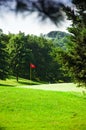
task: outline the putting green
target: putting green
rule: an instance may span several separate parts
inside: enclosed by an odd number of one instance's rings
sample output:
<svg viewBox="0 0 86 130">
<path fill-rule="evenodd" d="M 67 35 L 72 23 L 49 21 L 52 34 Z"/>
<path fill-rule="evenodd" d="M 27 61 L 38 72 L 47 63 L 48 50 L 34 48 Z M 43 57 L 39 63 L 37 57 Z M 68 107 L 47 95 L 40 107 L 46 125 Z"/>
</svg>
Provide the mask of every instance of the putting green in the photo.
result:
<svg viewBox="0 0 86 130">
<path fill-rule="evenodd" d="M 65 92 L 69 91 L 74 92 L 86 92 L 86 89 L 81 87 L 76 87 L 77 85 L 73 83 L 59 83 L 55 84 L 49 84 L 37 85 L 33 85 L 23 86 L 19 86 L 21 87 L 30 89 L 29 88 L 35 89 L 46 90 L 57 91 L 61 91 Z"/>
</svg>

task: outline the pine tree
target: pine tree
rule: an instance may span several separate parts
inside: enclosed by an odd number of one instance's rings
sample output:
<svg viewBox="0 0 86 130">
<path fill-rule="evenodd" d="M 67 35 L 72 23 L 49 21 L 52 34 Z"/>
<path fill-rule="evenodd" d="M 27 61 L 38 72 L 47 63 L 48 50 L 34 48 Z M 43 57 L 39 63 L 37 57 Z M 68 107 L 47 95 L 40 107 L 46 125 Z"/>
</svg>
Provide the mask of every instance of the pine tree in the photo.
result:
<svg viewBox="0 0 86 130">
<path fill-rule="evenodd" d="M 9 54 L 8 56 L 6 41 L 7 43 L 7 36 L 4 34 L 3 33 L 1 29 L 0 32 L 0 79 L 2 79 L 2 80 L 7 78 L 8 77 L 9 67 L 8 58 L 9 60 Z"/>
<path fill-rule="evenodd" d="M 69 38 L 70 42 L 68 42 L 66 49 L 67 50 L 62 50 L 60 53 L 60 58 L 63 64 L 64 64 L 64 68 L 65 68 L 69 71 L 71 75 L 74 79 L 74 80 L 80 84 L 81 82 L 81 84 L 85 84 L 86 86 L 86 15 L 85 8 L 84 8 L 86 5 L 79 3 L 78 6 L 79 4 L 76 16 L 73 18 L 71 14 L 70 17 L 71 18 L 73 22 L 72 27 L 68 29 L 71 34 Z"/>
</svg>

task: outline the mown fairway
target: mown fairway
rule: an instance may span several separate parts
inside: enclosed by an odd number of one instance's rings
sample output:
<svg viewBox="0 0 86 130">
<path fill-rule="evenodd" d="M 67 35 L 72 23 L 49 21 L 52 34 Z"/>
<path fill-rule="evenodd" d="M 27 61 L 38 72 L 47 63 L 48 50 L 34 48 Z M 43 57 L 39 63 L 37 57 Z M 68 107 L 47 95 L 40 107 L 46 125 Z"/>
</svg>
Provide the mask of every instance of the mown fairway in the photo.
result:
<svg viewBox="0 0 86 130">
<path fill-rule="evenodd" d="M 0 130 L 44 130 L 85 130 L 86 128 L 86 96 L 81 94 L 69 92 L 62 92 L 48 91 L 36 90 L 24 88 L 20 88 L 5 86 L 1 86 L 0 89 Z"/>
</svg>

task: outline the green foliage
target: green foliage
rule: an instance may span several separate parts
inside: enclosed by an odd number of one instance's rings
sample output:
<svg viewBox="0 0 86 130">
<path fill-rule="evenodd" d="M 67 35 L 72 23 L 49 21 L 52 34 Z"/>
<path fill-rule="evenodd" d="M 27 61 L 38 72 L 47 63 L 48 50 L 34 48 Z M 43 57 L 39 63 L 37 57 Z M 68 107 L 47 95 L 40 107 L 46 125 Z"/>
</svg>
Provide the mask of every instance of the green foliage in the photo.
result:
<svg viewBox="0 0 86 130">
<path fill-rule="evenodd" d="M 7 44 L 8 39 L 7 35 L 3 34 L 3 33 L 0 29 L 0 79 L 6 79 L 8 75 L 9 65 L 8 61 L 9 62 L 8 58 L 9 60 L 9 56 L 7 51 L 7 47 L 6 42 Z"/>
<path fill-rule="evenodd" d="M 68 36 L 68 33 L 59 31 L 52 31 L 47 34 L 43 36 L 54 39 L 58 38 L 57 39 L 65 38 L 63 37 Z"/>
<path fill-rule="evenodd" d="M 34 80 L 41 81 L 54 82 L 58 82 L 59 80 L 63 80 L 63 82 L 65 81 L 61 69 L 60 71 L 60 66 L 57 61 L 53 60 L 55 59 L 53 54 L 52 54 L 54 50 L 55 46 L 53 44 L 52 40 L 46 39 L 42 36 L 38 37 L 33 35 L 26 35 L 25 37 L 24 33 L 18 32 L 20 33 L 15 35 L 9 34 L 9 45 L 8 43 L 9 53 L 11 57 L 10 60 L 10 66 L 13 76 L 14 74 L 17 78 L 17 81 L 19 76 L 28 79 L 30 76 L 30 70 L 29 66 L 31 62 L 32 63 L 36 65 L 36 68 L 34 69 L 32 69 L 32 79 Z"/>
<path fill-rule="evenodd" d="M 67 82 L 71 80 L 65 78 L 68 78 L 64 76 L 64 72 L 60 69 L 61 67 L 61 66 L 58 62 L 58 57 L 57 59 L 55 55 L 56 51 L 55 48 L 56 48 L 60 47 L 65 48 L 65 45 L 62 44 L 64 44 L 63 41 L 59 42 L 60 41 L 55 39 L 54 41 L 47 39 L 42 35 L 39 37 L 32 35 L 25 35 L 24 33 L 20 32 L 17 34 L 12 34 L 10 33 L 7 35 L 4 34 L 3 37 L 4 35 L 3 39 L 1 39 L 2 44 L 4 38 L 4 44 L 6 45 L 7 49 L 7 54 L 8 52 L 10 56 L 8 60 L 9 65 L 9 69 L 10 75 L 12 75 L 16 76 L 16 80 L 18 81 L 19 77 L 26 78 L 26 79 L 30 79 L 30 63 L 31 63 L 35 64 L 36 68 L 34 69 L 32 69 L 32 80 L 40 81 L 51 82 L 51 83 L 56 82 L 62 81 L 63 82 Z M 58 32 L 56 37 L 59 37 L 59 39 L 65 35 L 67 34 Z M 5 62 L 7 62 L 8 61 L 3 58 L 4 64 L 2 64 L 6 66 Z M 2 35 L 2 31 L 1 29 L 1 33 Z M 3 63 L 2 61 L 1 64 Z M 58 52 L 58 49 L 57 50 Z"/>
<path fill-rule="evenodd" d="M 15 74 L 18 82 L 18 78 L 19 76 L 27 78 L 26 77 L 26 75 L 24 75 L 26 72 L 26 70 L 28 74 L 29 73 L 28 69 L 29 65 L 29 61 L 30 62 L 32 57 L 32 53 L 30 49 L 28 48 L 27 47 L 27 37 L 25 37 L 24 33 L 19 32 L 19 34 L 15 35 L 12 36 L 9 41 L 9 52 L 11 56 L 11 60 L 10 63 L 11 61 L 11 66 L 10 66 L 12 70 L 14 76 Z"/>
<path fill-rule="evenodd" d="M 58 82 L 62 81 L 60 82 L 71 82 L 71 77 L 66 69 L 62 69 L 64 68 L 64 64 L 62 63 L 60 58 L 59 57 L 61 52 L 62 55 L 63 51 L 65 51 L 67 48 L 67 43 L 70 42 L 69 36 L 71 35 L 69 34 L 64 32 L 56 31 L 52 31 L 46 35 L 43 35 L 47 38 L 50 38 L 52 40 L 53 44 L 53 48 L 51 54 L 53 58 L 53 63 L 52 63 L 54 67 L 52 68 L 54 73 L 53 74 L 52 78 L 53 77 L 58 77 L 59 81 L 58 79 Z"/>
<path fill-rule="evenodd" d="M 68 41 L 68 37 L 70 34 L 65 32 L 57 31 L 52 31 L 47 34 L 43 36 L 46 37 L 44 38 L 51 39 L 53 42 L 53 46 L 54 44 L 55 48 L 57 47 L 58 49 L 58 47 L 66 49 L 64 48 L 66 48 L 66 44 Z"/>
<path fill-rule="evenodd" d="M 75 66 L 71 66 L 72 72 L 73 70 L 74 77 L 77 81 L 81 83 L 85 83 L 86 85 L 86 29 L 82 27 L 78 26 L 78 28 L 74 28 L 71 30 L 69 31 L 72 31 L 74 35 L 72 36 L 71 37 L 72 42 L 73 40 L 73 44 L 75 44 L 73 50 L 70 50 L 70 58 L 72 61 L 74 65 Z"/>
<path fill-rule="evenodd" d="M 69 28 L 69 30 L 72 34 L 69 38 L 70 41 L 68 42 L 66 50 L 61 50 L 60 53 L 60 59 L 64 65 L 64 69 L 65 67 L 69 72 L 70 74 L 76 82 L 81 83 L 86 84 L 86 30 L 82 24 L 78 24 L 78 25 L 71 28 Z"/>
<path fill-rule="evenodd" d="M 75 14 L 69 10 L 65 10 L 68 12 L 66 12 L 68 16 L 68 18 L 72 20 L 73 24 L 72 22 L 72 27 L 68 29 L 71 34 L 69 37 L 69 40 L 67 41 L 66 48 L 64 49 L 61 48 L 61 50 L 59 52 L 60 61 L 63 65 L 64 69 L 68 69 L 67 70 L 70 74 L 74 80 L 74 81 L 79 83 L 80 84 L 85 84 L 86 86 L 86 4 L 85 0 L 81 1 L 82 0 L 76 1 L 78 0 L 75 0 L 73 1 L 76 5 L 77 10 Z"/>
</svg>

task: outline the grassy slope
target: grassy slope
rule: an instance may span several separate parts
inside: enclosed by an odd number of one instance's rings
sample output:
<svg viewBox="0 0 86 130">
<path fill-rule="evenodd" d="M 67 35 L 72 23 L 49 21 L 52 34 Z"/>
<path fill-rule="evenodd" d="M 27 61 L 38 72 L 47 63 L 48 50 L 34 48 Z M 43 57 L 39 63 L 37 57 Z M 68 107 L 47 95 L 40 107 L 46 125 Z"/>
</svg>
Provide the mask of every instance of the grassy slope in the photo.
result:
<svg viewBox="0 0 86 130">
<path fill-rule="evenodd" d="M 4 86 L 13 87 L 24 85 L 37 85 L 41 84 L 41 83 L 28 80 L 27 79 L 19 78 L 19 82 L 17 82 L 15 77 L 11 77 L 11 78 L 4 80 L 0 80 L 0 86 Z"/>
<path fill-rule="evenodd" d="M 75 93 L 63 92 L 58 92 L 46 91 L 27 89 L 23 88 L 7 87 L 0 87 L 0 130 L 5 130 L 3 129 L 10 130 L 15 130 L 13 129 L 20 130 L 85 130 L 86 128 L 86 100 L 84 96 L 80 96 L 73 94 Z"/>
</svg>

